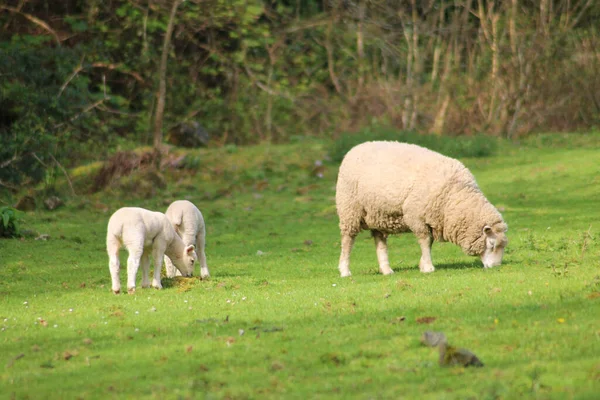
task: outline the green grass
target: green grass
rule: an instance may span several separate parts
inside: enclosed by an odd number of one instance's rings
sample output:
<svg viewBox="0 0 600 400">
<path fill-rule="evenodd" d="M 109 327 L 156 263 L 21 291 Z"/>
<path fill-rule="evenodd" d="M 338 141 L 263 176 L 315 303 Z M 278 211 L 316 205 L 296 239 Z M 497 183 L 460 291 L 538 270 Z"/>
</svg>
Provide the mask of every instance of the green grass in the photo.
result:
<svg viewBox="0 0 600 400">
<path fill-rule="evenodd" d="M 197 150 L 187 156 L 196 169 L 171 171 L 167 191 L 144 200 L 118 190 L 69 199 L 65 208 L 24 214 L 21 228 L 49 234 L 50 240 L 0 240 L 0 398 L 60 398 L 371 398 L 494 399 L 498 398 L 593 399 L 600 393 L 600 247 L 598 243 L 600 186 L 598 136 L 581 146 L 502 145 L 495 157 L 463 160 L 475 175 L 487 198 L 500 208 L 509 226 L 509 244 L 502 267 L 489 270 L 451 244 L 434 244 L 435 273 L 425 275 L 418 272 L 419 247 L 411 234 L 390 238 L 389 249 L 394 276 L 378 275 L 373 241 L 366 232 L 359 236 L 351 258 L 352 278 L 341 279 L 338 274 L 339 238 L 334 202 L 337 166 L 326 162 L 322 179 L 313 175 L 314 161 L 325 159 L 325 146 L 316 141 L 293 145 Z M 136 205 L 164 211 L 170 200 L 189 198 L 203 211 L 207 224 L 207 256 L 212 279 L 163 279 L 165 290 L 140 289 L 133 295 L 112 295 L 104 242 L 107 219 L 119 206 Z M 485 363 L 483 368 L 439 367 L 436 350 L 424 347 L 418 341 L 424 330 L 443 330 L 453 345 L 470 349 Z M 74 177 L 76 188 L 84 187 L 90 177 Z M 421 317 L 436 318 L 426 325 Z"/>
</svg>

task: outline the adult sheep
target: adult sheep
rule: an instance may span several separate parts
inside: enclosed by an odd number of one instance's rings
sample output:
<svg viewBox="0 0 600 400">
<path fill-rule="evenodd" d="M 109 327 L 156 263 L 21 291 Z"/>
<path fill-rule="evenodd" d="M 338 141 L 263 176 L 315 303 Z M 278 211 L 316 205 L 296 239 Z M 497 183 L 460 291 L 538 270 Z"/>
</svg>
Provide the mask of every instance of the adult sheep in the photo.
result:
<svg viewBox="0 0 600 400">
<path fill-rule="evenodd" d="M 178 234 L 186 245 L 195 245 L 199 258 L 201 277 L 206 278 L 210 276 L 207 264 L 205 252 L 205 242 L 206 232 L 204 220 L 201 212 L 194 204 L 186 200 L 178 200 L 170 204 L 165 214 Z M 168 256 L 165 256 L 165 264 L 167 273 L 167 277 L 171 278 L 181 274 L 174 266 Z"/>
<path fill-rule="evenodd" d="M 127 287 L 130 294 L 135 292 L 137 272 L 141 263 L 142 271 L 142 287 L 146 288 L 150 286 L 149 274 L 150 252 L 154 261 L 154 275 L 151 286 L 162 290 L 161 277 L 161 270 L 163 258 L 165 254 L 173 261 L 177 269 L 185 276 L 191 276 L 197 256 L 193 245 L 185 245 L 163 213 L 150 211 L 142 208 L 132 207 L 125 207 L 116 211 L 109 219 L 107 230 L 107 251 L 109 258 L 109 267 L 112 280 L 112 289 L 115 294 L 119 294 L 121 289 L 119 274 L 120 267 L 119 250 L 123 245 L 129 252 L 127 263 Z"/>
<path fill-rule="evenodd" d="M 420 272 L 434 272 L 431 256 L 432 241 L 449 241 L 461 247 L 466 254 L 480 256 L 485 268 L 500 265 L 507 242 L 506 234 L 507 227 L 497 209 L 485 198 L 471 173 L 461 162 L 416 145 L 394 142 L 377 141 L 363 143 L 352 148 L 345 156 L 340 167 L 336 189 L 336 203 L 341 233 L 341 251 L 339 270 L 342 277 L 350 276 L 349 262 L 350 254 L 355 238 L 361 230 L 371 230 L 374 239 L 380 272 L 387 275 L 394 272 L 389 265 L 387 250 L 387 235 L 411 231 L 417 236 L 422 252 L 419 264 Z"/>
</svg>

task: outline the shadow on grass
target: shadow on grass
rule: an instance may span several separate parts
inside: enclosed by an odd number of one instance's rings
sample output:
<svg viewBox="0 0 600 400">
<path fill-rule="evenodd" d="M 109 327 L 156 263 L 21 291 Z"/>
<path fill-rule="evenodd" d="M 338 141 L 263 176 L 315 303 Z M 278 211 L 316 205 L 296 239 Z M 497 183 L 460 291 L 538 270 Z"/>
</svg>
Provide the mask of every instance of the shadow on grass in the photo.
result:
<svg viewBox="0 0 600 400">
<path fill-rule="evenodd" d="M 480 260 L 475 260 L 464 262 L 442 263 L 434 264 L 435 270 L 446 270 L 444 269 L 453 270 L 482 269 L 483 266 Z M 392 268 L 394 272 L 407 271 L 418 270 L 418 265 L 403 265 Z M 380 273 L 376 269 L 375 273 Z"/>
</svg>

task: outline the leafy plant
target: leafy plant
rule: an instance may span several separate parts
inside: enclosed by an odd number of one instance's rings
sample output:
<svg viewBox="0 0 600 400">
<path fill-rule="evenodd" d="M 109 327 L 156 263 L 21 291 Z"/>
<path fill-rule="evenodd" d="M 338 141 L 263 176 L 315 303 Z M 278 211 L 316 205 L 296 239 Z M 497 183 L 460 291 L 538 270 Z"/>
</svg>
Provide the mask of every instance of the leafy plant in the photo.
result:
<svg viewBox="0 0 600 400">
<path fill-rule="evenodd" d="M 0 237 L 16 237 L 20 236 L 20 231 L 18 223 L 18 210 L 11 207 L 3 206 L 5 207 L 0 207 L 0 215 L 1 219 L 0 224 Z"/>
</svg>

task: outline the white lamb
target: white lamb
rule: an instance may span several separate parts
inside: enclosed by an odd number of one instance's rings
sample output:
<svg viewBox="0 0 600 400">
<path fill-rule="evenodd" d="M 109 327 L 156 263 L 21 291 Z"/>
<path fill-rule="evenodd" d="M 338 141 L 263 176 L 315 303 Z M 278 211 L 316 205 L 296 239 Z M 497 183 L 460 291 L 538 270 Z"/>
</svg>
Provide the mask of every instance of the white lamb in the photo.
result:
<svg viewBox="0 0 600 400">
<path fill-rule="evenodd" d="M 210 276 L 206 260 L 205 249 L 205 241 L 206 233 L 204 220 L 201 212 L 194 204 L 186 200 L 179 200 L 173 202 L 167 209 L 165 214 L 178 234 L 186 245 L 194 245 L 199 256 L 200 270 L 202 279 Z M 167 273 L 167 277 L 174 277 L 182 274 L 174 267 L 168 256 L 165 256 L 165 264 Z"/>
<path fill-rule="evenodd" d="M 130 294 L 135 292 L 137 272 L 141 263 L 142 271 L 142 287 L 146 288 L 150 286 L 149 276 L 150 252 L 154 261 L 154 275 L 151 286 L 162 290 L 161 277 L 160 278 L 163 257 L 166 253 L 173 261 L 177 269 L 185 276 L 191 276 L 197 256 L 193 245 L 186 245 L 176 233 L 166 216 L 162 213 L 135 207 L 125 207 L 116 211 L 109 219 L 107 231 L 107 251 L 109 258 L 109 267 L 112 280 L 112 289 L 115 294 L 119 294 L 121 286 L 119 276 L 120 265 L 119 256 L 119 249 L 123 246 L 128 250 L 129 256 L 127 262 L 127 287 Z"/>
<path fill-rule="evenodd" d="M 419 146 L 396 142 L 367 142 L 356 146 L 347 153 L 340 167 L 336 189 L 336 203 L 341 233 L 341 251 L 339 270 L 342 277 L 350 276 L 349 262 L 350 254 L 355 238 L 361 230 L 371 230 L 375 243 L 380 272 L 384 274 L 391 274 L 387 252 L 387 235 L 411 231 L 417 236 L 422 252 L 419 267 L 421 272 L 434 272 L 431 256 L 432 241 L 449 241 L 460 246 L 466 254 L 480 256 L 485 268 L 501 265 L 507 239 L 505 234 L 507 227 L 498 211 L 483 195 L 470 171 L 459 161 Z"/>
</svg>

